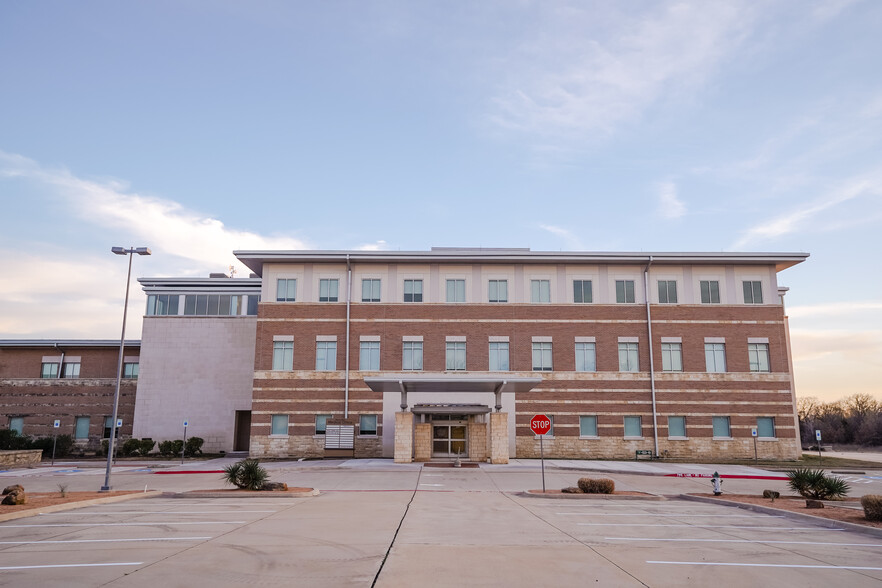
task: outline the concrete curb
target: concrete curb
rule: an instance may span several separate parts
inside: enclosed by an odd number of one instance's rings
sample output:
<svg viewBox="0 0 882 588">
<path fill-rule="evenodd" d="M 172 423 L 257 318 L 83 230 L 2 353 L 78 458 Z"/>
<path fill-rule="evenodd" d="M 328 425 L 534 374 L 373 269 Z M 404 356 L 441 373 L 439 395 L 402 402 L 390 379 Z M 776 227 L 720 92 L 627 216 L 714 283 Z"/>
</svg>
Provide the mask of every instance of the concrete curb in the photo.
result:
<svg viewBox="0 0 882 588">
<path fill-rule="evenodd" d="M 572 494 L 564 493 L 544 494 L 539 490 L 528 490 L 514 494 L 521 496 L 535 498 L 566 499 L 611 501 L 614 500 L 642 500 L 661 501 L 668 499 L 662 495 L 648 494 L 643 496 L 606 494 Z"/>
<path fill-rule="evenodd" d="M 253 499 L 287 499 L 311 497 L 320 495 L 320 491 L 314 488 L 312 488 L 307 491 L 301 492 L 288 492 L 268 491 L 264 492 L 244 491 L 240 493 L 229 491 L 196 491 L 174 492 L 166 492 L 162 494 L 163 497 L 174 498 L 227 498 L 244 499 L 248 500 Z"/>
<path fill-rule="evenodd" d="M 136 492 L 129 494 L 104 497 L 79 501 L 74 501 L 62 504 L 53 505 L 40 508 L 31 508 L 24 510 L 6 513 L 0 515 L 0 522 L 3 522 L 36 515 L 40 513 L 50 513 L 76 509 L 83 507 L 101 504 L 107 504 L 136 499 L 149 498 L 161 496 L 162 492 L 158 490 L 144 492 Z"/>
<path fill-rule="evenodd" d="M 878 528 L 845 522 L 841 522 L 831 519 L 800 513 L 795 513 L 787 510 L 714 498 L 697 496 L 682 493 L 679 498 L 692 501 L 713 504 L 721 504 L 761 513 L 782 516 L 795 520 L 815 524 L 827 528 L 840 528 L 856 532 L 882 537 L 882 528 Z"/>
</svg>

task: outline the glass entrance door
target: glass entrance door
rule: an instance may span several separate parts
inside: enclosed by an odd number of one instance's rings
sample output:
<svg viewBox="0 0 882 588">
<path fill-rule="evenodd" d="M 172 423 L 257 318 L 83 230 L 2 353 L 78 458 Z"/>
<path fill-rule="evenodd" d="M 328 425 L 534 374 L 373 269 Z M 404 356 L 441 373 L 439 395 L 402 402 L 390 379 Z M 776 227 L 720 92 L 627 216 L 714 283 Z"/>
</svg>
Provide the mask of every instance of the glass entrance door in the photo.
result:
<svg viewBox="0 0 882 588">
<path fill-rule="evenodd" d="M 467 428 L 466 424 L 433 423 L 433 457 L 466 457 L 467 437 Z"/>
</svg>

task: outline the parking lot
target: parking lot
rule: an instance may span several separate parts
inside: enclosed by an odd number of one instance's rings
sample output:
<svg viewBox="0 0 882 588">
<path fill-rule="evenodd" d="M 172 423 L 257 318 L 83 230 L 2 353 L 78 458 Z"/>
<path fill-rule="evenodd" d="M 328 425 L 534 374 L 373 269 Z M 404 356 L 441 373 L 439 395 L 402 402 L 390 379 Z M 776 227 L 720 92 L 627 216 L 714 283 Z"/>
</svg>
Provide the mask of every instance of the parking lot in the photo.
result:
<svg viewBox="0 0 882 588">
<path fill-rule="evenodd" d="M 449 469 L 376 463 L 347 468 L 319 465 L 273 464 L 273 479 L 321 489 L 321 496 L 302 498 L 150 498 L 37 515 L 0 524 L 0 584 L 54 586 L 267 586 L 296 585 L 458 586 L 469 585 L 548 586 L 552 585 L 677 586 L 687 585 L 876 586 L 882 584 L 882 537 L 728 507 L 669 498 L 682 492 L 706 491 L 707 481 L 611 473 L 620 489 L 638 489 L 668 496 L 653 500 L 599 499 L 553 499 L 523 495 L 520 491 L 540 485 L 536 467 Z M 192 488 L 222 487 L 216 475 L 158 476 L 136 472 L 119 483 Z M 62 476 L 45 472 L 25 484 L 50 486 L 59 479 L 79 481 L 90 477 L 77 473 Z M 553 469 L 546 474 L 549 488 L 571 485 L 578 473 Z M 731 480 L 745 486 L 753 481 Z"/>
</svg>

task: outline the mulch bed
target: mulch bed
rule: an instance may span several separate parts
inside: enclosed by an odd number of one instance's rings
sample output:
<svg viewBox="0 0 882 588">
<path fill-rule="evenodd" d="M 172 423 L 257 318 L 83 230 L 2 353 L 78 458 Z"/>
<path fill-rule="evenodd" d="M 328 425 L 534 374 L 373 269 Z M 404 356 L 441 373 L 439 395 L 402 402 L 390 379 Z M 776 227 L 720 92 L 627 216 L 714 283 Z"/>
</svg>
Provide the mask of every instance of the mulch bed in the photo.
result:
<svg viewBox="0 0 882 588">
<path fill-rule="evenodd" d="M 834 502 L 840 502 L 854 504 L 855 502 L 859 503 L 861 499 L 854 497 L 848 497 L 841 501 L 824 501 L 824 509 L 806 509 L 806 499 L 801 497 L 786 496 L 773 500 L 754 495 L 724 494 L 718 497 L 709 494 L 693 494 L 699 496 L 713 498 L 746 504 L 750 504 L 762 506 L 844 522 L 882 529 L 882 522 L 876 521 L 869 521 L 864 517 L 863 510 L 836 506 Z"/>
<path fill-rule="evenodd" d="M 423 467 L 434 468 L 453 468 L 455 467 L 453 463 L 441 462 L 427 462 L 423 464 Z M 460 467 L 464 469 L 469 468 L 478 468 L 480 464 L 472 462 L 466 463 L 467 462 L 462 462 Z"/>
<path fill-rule="evenodd" d="M 141 493 L 141 491 L 81 492 L 67 492 L 63 498 L 60 492 L 42 493 L 26 491 L 26 503 L 21 505 L 4 505 L 0 504 L 0 514 L 31 509 L 38 509 L 56 505 L 108 497 Z"/>
<path fill-rule="evenodd" d="M 633 491 L 617 491 L 611 494 L 590 493 L 565 493 L 558 489 L 548 489 L 544 492 L 540 489 L 526 490 L 528 494 L 540 495 L 561 496 L 579 498 L 600 498 L 633 497 L 657 498 L 657 496 L 649 493 Z"/>
</svg>

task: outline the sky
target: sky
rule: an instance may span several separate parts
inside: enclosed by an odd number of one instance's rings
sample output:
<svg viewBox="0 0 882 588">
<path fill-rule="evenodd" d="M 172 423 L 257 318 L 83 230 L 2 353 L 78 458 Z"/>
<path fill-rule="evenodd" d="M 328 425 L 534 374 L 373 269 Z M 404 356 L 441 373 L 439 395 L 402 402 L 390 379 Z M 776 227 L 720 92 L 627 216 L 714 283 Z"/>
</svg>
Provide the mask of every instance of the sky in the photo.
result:
<svg viewBox="0 0 882 588">
<path fill-rule="evenodd" d="M 831 400 L 865 392 L 882 399 L 882 236 L 882 2 L 837 0 L 567 2 L 512 0 L 472 2 L 86 1 L 1 2 L 0 12 L 0 338 L 119 338 L 127 259 L 110 253 L 111 246 L 149 246 L 154 254 L 133 259 L 133 277 L 205 276 L 234 267 L 241 278 L 249 273 L 231 254 L 238 249 L 361 249 L 426 250 L 433 246 L 527 247 L 547 251 L 718 251 L 809 252 L 809 261 L 779 273 L 790 321 L 798 395 Z M 139 337 L 145 298 L 134 279 L 126 337 Z"/>
</svg>

